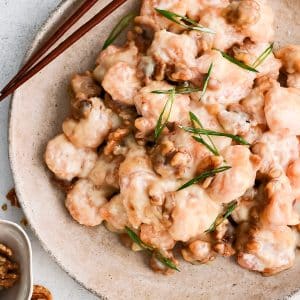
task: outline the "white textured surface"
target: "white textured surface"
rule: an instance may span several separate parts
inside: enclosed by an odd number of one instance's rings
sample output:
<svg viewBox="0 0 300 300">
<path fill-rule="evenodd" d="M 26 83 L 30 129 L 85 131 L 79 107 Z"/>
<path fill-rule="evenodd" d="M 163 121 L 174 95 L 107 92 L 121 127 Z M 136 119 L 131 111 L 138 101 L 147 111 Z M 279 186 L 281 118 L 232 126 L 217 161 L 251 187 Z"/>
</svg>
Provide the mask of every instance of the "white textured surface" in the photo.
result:
<svg viewBox="0 0 300 300">
<path fill-rule="evenodd" d="M 15 74 L 32 40 L 42 24 L 48 17 L 50 12 L 59 4 L 60 0 L 0 0 L 0 88 Z M 66 274 L 64 273 L 41 247 L 38 241 L 30 231 L 30 229 L 26 229 L 32 243 L 33 251 L 33 263 L 34 283 L 43 285 L 49 288 L 53 295 L 55 300 L 75 300 L 80 299 L 89 300 L 98 299 L 75 282 Z M 13 185 L 12 177 L 10 171 L 8 159 L 7 131 L 9 102 L 7 98 L 4 102 L 0 103 L 0 208 L 0 218 L 10 220 L 19 223 L 23 216 L 20 209 L 13 208 L 8 205 L 8 210 L 4 213 L 1 208 L 2 204 L 7 203 L 5 196 L 7 192 Z"/>
</svg>

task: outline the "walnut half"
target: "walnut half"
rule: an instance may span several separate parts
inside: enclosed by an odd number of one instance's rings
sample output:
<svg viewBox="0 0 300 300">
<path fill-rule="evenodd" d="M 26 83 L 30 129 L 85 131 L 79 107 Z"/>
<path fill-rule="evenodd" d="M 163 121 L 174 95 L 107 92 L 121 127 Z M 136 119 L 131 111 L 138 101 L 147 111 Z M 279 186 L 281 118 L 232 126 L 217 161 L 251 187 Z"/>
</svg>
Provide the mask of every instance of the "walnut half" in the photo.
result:
<svg viewBox="0 0 300 300">
<path fill-rule="evenodd" d="M 46 288 L 42 286 L 38 285 L 34 285 L 33 290 L 33 292 L 31 300 L 52 300 L 53 298 L 51 292 Z"/>
<path fill-rule="evenodd" d="M 0 243 L 0 289 L 3 288 L 7 289 L 11 287 L 18 281 L 19 277 L 19 266 L 18 264 L 11 261 L 11 257 L 13 256 L 13 252 L 10 248 L 5 245 Z"/>
</svg>

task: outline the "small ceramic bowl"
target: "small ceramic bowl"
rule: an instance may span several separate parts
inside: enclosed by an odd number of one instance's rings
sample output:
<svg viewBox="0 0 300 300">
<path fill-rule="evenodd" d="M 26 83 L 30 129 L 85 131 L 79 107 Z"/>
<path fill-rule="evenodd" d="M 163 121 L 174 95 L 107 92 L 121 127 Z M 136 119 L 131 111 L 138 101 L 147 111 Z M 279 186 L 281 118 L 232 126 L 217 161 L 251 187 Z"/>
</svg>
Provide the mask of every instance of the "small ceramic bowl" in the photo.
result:
<svg viewBox="0 0 300 300">
<path fill-rule="evenodd" d="M 0 220 L 0 242 L 6 245 L 13 250 L 14 254 L 13 259 L 16 262 L 20 265 L 20 278 L 16 285 L 9 289 L 0 290 L 0 299 L 11 300 L 30 300 L 32 293 L 32 251 L 30 242 L 26 234 L 22 228 L 18 225 L 14 223 L 8 221 Z"/>
</svg>

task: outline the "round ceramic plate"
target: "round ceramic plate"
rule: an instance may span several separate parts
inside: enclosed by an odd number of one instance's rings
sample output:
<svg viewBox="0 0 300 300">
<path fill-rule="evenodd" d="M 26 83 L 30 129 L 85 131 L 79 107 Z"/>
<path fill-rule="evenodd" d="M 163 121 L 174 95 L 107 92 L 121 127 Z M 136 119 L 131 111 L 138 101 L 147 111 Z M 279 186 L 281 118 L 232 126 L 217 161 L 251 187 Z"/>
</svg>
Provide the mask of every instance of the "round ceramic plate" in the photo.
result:
<svg viewBox="0 0 300 300">
<path fill-rule="evenodd" d="M 181 272 L 168 277 L 155 274 L 148 267 L 144 255 L 131 252 L 120 244 L 116 236 L 108 231 L 102 226 L 92 229 L 80 226 L 69 216 L 64 206 L 64 196 L 51 182 L 49 174 L 43 161 L 43 153 L 48 140 L 60 132 L 63 119 L 68 115 L 69 105 L 68 87 L 71 75 L 92 68 L 104 40 L 119 18 L 127 12 L 138 7 L 140 1 L 130 0 L 104 22 L 95 28 L 15 93 L 12 104 L 10 127 L 10 159 L 18 196 L 30 224 L 44 247 L 69 274 L 88 289 L 105 298 L 112 299 L 173 299 L 215 299 L 221 297 L 225 299 L 278 299 L 294 293 L 300 288 L 299 276 L 300 272 L 300 257 L 299 252 L 294 268 L 273 277 L 263 277 L 257 273 L 249 272 L 241 268 L 231 259 L 220 258 L 207 265 L 194 266 L 181 261 Z M 275 9 L 276 19 L 277 43 L 300 42 L 300 0 L 274 0 L 270 2 Z M 79 1 L 69 0 L 64 2 L 51 17 L 36 38 L 31 51 L 35 50 L 40 42 L 76 7 Z M 84 22 L 110 1 L 102 0 L 80 24 Z"/>
</svg>

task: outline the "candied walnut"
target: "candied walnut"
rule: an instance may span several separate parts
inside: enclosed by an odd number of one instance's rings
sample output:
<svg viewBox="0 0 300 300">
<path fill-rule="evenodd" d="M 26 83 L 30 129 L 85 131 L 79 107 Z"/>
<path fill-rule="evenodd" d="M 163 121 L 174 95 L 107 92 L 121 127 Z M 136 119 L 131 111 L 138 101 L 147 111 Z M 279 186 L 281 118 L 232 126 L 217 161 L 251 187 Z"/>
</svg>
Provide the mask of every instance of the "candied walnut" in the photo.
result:
<svg viewBox="0 0 300 300">
<path fill-rule="evenodd" d="M 159 254 L 160 258 L 162 256 L 168 259 L 177 266 L 178 266 L 178 262 L 173 256 L 172 252 L 162 251 L 158 253 L 154 251 L 151 257 L 150 262 L 150 266 L 154 272 L 156 272 L 165 275 L 170 275 L 174 273 L 175 271 L 164 264 L 157 258 Z"/>
<path fill-rule="evenodd" d="M 178 82 L 188 81 L 192 80 L 194 77 L 194 73 L 192 69 L 184 64 L 180 63 L 179 63 L 174 66 L 174 68 L 170 71 L 172 71 L 170 75 L 167 76 L 173 81 L 180 81 Z"/>
<path fill-rule="evenodd" d="M 154 169 L 157 173 L 166 178 L 171 176 L 176 178 L 189 179 L 194 176 L 195 176 L 197 167 L 204 158 L 210 154 L 209 150 L 203 145 L 194 140 L 191 135 L 178 127 L 177 127 L 168 134 L 163 135 L 157 146 L 153 150 L 151 154 Z"/>
<path fill-rule="evenodd" d="M 76 100 L 86 100 L 92 97 L 96 97 L 97 96 L 101 93 L 101 89 L 100 87 L 94 80 L 91 72 L 87 72 L 83 74 L 75 74 L 71 80 L 71 87 L 74 94 Z"/>
<path fill-rule="evenodd" d="M 92 109 L 92 102 L 88 100 L 82 100 L 72 103 L 71 110 L 72 115 L 75 119 L 86 118 L 88 117 Z"/>
<path fill-rule="evenodd" d="M 12 262 L 13 251 L 9 247 L 5 245 L 0 243 L 0 291 L 2 287 L 6 289 L 12 287 L 18 280 L 20 276 L 19 273 L 19 265 L 16 263 Z"/>
<path fill-rule="evenodd" d="M 140 53 L 144 53 L 148 50 L 151 45 L 154 36 L 154 32 L 159 31 L 159 26 L 150 18 L 146 16 L 137 16 L 135 19 L 135 23 L 136 25 L 132 31 L 129 31 L 127 36 L 129 41 L 134 41 L 136 46 L 139 50 Z"/>
<path fill-rule="evenodd" d="M 123 121 L 123 125 L 128 126 L 133 126 L 135 120 L 137 116 L 137 113 L 135 109 L 126 105 L 113 101 L 110 95 L 106 93 L 104 99 L 104 103 L 107 108 L 111 109 L 113 113 L 117 115 L 120 120 L 118 125 L 117 123 L 115 127 L 113 123 L 113 128 L 116 129 L 120 127 Z"/>
<path fill-rule="evenodd" d="M 192 263 L 196 262 L 201 263 L 203 264 L 213 260 L 216 258 L 216 253 L 213 251 L 211 243 L 209 242 L 198 240 L 194 240 L 196 241 L 191 242 L 188 246 L 181 251 L 182 253 L 183 258 L 187 261 Z"/>
<path fill-rule="evenodd" d="M 107 144 L 104 149 L 104 153 L 105 155 L 109 155 L 113 154 L 115 155 L 124 154 L 122 150 L 122 143 L 125 138 L 130 134 L 130 129 L 128 128 L 118 128 L 117 130 L 109 134 Z"/>
<path fill-rule="evenodd" d="M 175 147 L 174 143 L 167 139 L 164 139 L 160 144 L 156 146 L 152 152 L 152 157 L 151 155 L 153 166 L 156 172 L 164 177 L 172 175 L 176 175 L 176 178 L 181 178 L 184 174 L 186 170 L 186 166 L 191 163 L 192 158 L 189 153 L 185 151 L 181 151 Z"/>
<path fill-rule="evenodd" d="M 213 169 L 217 168 L 221 166 L 223 162 L 223 158 L 220 156 L 207 156 L 200 162 L 197 168 L 197 173 L 199 174 L 203 172 L 208 170 L 209 169 Z"/>
<path fill-rule="evenodd" d="M 234 229 L 233 227 L 228 220 L 224 220 L 216 229 L 211 235 L 214 240 L 213 246 L 213 250 L 217 253 L 225 257 L 233 256 L 235 253 L 235 251 L 232 245 L 232 244 L 234 240 Z"/>
<path fill-rule="evenodd" d="M 53 298 L 51 293 L 48 289 L 43 286 L 38 285 L 34 285 L 33 290 L 33 292 L 31 300 L 52 300 Z"/>
<path fill-rule="evenodd" d="M 11 249 L 5 245 L 1 243 L 0 244 L 0 255 L 3 255 L 10 258 L 12 257 L 13 253 Z"/>
<path fill-rule="evenodd" d="M 220 241 L 222 242 L 217 242 L 213 247 L 214 251 L 221 255 L 225 257 L 229 257 L 234 255 L 236 253 L 232 246 L 228 243 L 224 242 Z"/>
</svg>

